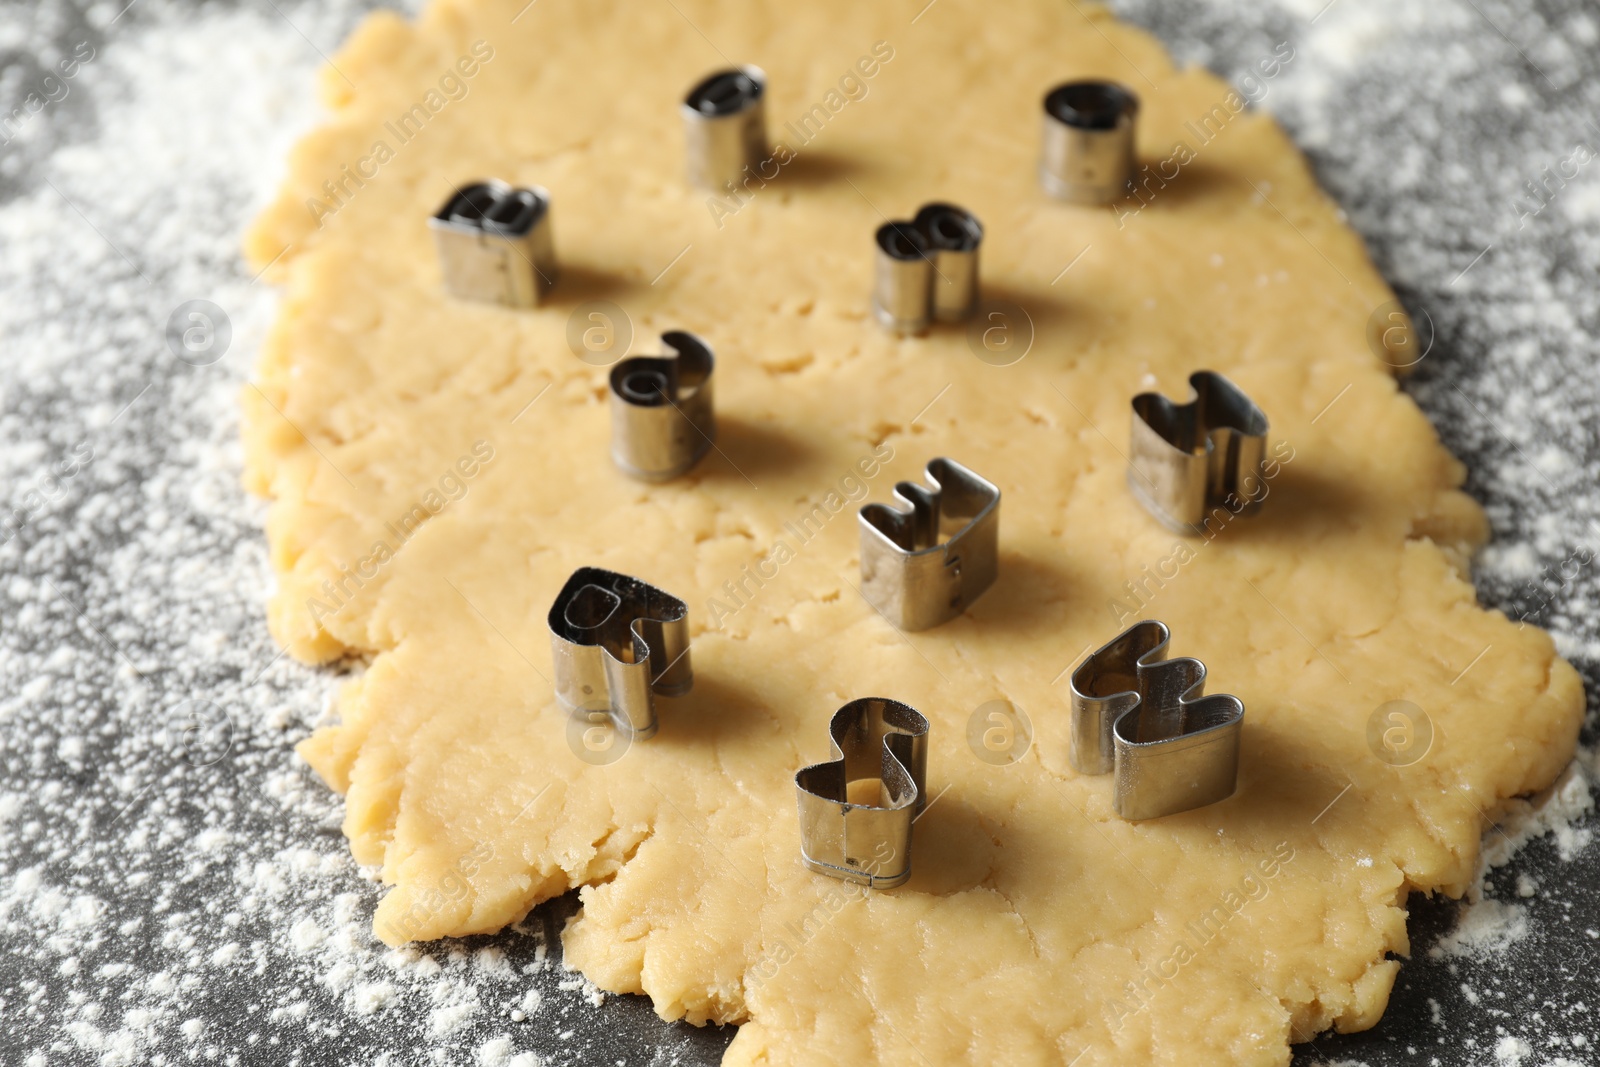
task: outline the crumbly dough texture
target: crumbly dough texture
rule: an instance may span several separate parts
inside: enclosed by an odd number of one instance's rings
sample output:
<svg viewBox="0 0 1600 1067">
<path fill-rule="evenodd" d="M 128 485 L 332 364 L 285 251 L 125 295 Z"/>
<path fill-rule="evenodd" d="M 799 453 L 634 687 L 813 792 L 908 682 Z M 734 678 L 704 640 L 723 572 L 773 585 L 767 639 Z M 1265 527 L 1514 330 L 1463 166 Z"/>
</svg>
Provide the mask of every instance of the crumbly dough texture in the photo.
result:
<svg viewBox="0 0 1600 1067">
<path fill-rule="evenodd" d="M 301 753 L 346 800 L 351 851 L 391 884 L 374 924 L 386 941 L 497 931 L 542 900 L 583 885 L 583 911 L 565 933 L 567 960 L 606 990 L 649 994 L 662 1017 L 742 1023 L 726 1063 L 1286 1064 L 1291 1040 L 1377 1022 L 1407 947 L 1404 902 L 1412 890 L 1460 893 L 1472 877 L 1486 813 L 1549 782 L 1571 757 L 1581 710 L 1581 684 L 1544 633 L 1479 608 L 1463 568 L 1487 531 L 1454 460 L 1366 342 L 1368 317 L 1393 296 L 1273 120 L 1246 110 L 1202 145 L 1189 125 L 1225 106 L 1229 88 L 1203 70 L 1176 70 L 1155 40 L 1067 2 L 911 4 L 572 4 L 438 0 L 415 23 L 373 14 L 338 54 L 322 83 L 332 117 L 295 149 L 282 195 L 248 234 L 247 255 L 288 290 L 245 403 L 249 487 L 271 498 L 272 630 L 298 659 L 371 658 Z M 1136 618 L 1158 616 L 1247 708 L 1237 795 L 1203 810 L 1132 825 L 1111 812 L 1110 778 L 1076 775 L 1067 764 L 1067 667 Z M 547 607 L 578 565 L 626 571 L 690 601 L 696 686 L 688 697 L 659 701 L 660 734 L 606 767 L 576 759 L 551 693 Z M 916 825 L 913 880 L 896 891 L 864 894 L 801 866 L 792 772 L 827 755 L 827 721 L 841 703 L 863 695 L 895 696 L 931 719 L 930 808 Z M 855 509 L 944 454 L 1002 487 L 1001 577 L 967 615 L 927 633 L 898 635 L 859 596 Z M 1224 371 L 1267 411 L 1282 456 L 1262 515 L 1228 524 L 1214 540 L 1179 541 L 1139 508 L 1123 483 L 1131 395 L 1152 386 L 1180 399 L 1196 368 Z M 663 328 L 699 332 L 717 351 L 718 449 L 685 478 L 655 487 L 626 479 L 609 462 L 605 373 L 568 349 L 568 316 L 594 299 L 626 307 L 643 353 Z M 895 340 L 868 317 L 873 229 L 935 198 L 967 206 L 985 222 L 984 292 L 1026 307 L 1038 335 L 1025 359 L 1001 368 L 975 358 L 959 328 Z M 550 188 L 561 282 L 545 307 L 520 312 L 446 299 L 425 219 L 458 183 L 489 176 Z M 1141 94 L 1140 156 L 1167 160 L 1180 140 L 1193 155 L 1136 216 L 1048 202 L 1034 177 L 1042 92 L 1070 76 L 1112 76 Z M 685 182 L 677 104 L 687 85 L 732 60 L 767 70 L 769 129 L 796 157 L 720 220 Z M 1369 714 L 1396 698 L 1424 708 L 1437 734 L 1425 760 L 1396 769 L 1368 749 Z M 965 740 L 972 710 L 1003 698 L 1029 714 L 1034 746 L 1011 767 L 976 759 Z M 850 97 L 835 91 L 879 41 L 893 51 Z M 805 145 L 786 126 L 817 105 L 827 119 Z M 421 102 L 427 122 L 403 144 L 391 125 Z"/>
</svg>

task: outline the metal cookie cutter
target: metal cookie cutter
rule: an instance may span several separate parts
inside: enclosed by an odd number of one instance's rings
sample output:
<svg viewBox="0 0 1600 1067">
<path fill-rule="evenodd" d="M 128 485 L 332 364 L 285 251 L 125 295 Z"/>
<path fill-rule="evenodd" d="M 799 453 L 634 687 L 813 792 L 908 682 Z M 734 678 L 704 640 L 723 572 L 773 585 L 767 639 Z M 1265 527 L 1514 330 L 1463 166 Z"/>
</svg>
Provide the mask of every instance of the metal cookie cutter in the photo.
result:
<svg viewBox="0 0 1600 1067">
<path fill-rule="evenodd" d="M 958 616 L 987 590 L 998 574 L 999 488 L 958 462 L 936 457 L 926 465 L 926 479 L 932 488 L 901 481 L 893 489 L 903 508 L 880 503 L 864 505 L 859 512 L 861 573 L 865 597 L 901 631 L 924 631 Z"/>
<path fill-rule="evenodd" d="M 1044 97 L 1042 151 L 1039 173 L 1042 186 L 1051 197 L 1074 203 L 1089 205 L 1109 204 L 1121 197 L 1129 187 L 1135 168 L 1135 127 L 1139 106 L 1138 98 L 1121 84 L 1105 81 L 1079 81 L 1057 85 Z"/>
<path fill-rule="evenodd" d="M 926 804 L 925 782 L 929 720 L 906 704 L 887 698 L 862 698 L 846 704 L 835 713 L 829 726 L 834 759 L 802 768 L 796 774 L 802 858 L 810 870 L 874 888 L 891 888 L 905 882 L 911 874 L 912 825 Z M 880 780 L 880 804 L 851 803 L 848 797 L 849 782 L 873 778 Z"/>
<path fill-rule="evenodd" d="M 551 234 L 549 192 L 541 187 L 514 188 L 500 181 L 485 181 L 462 186 L 430 219 L 447 291 L 456 297 L 520 308 L 536 307 L 552 287 L 558 274 Z"/>
<path fill-rule="evenodd" d="M 897 333 L 916 333 L 925 329 L 930 322 L 932 264 L 925 237 L 913 224 L 904 221 L 884 223 L 875 233 L 875 282 L 872 304 L 873 313 L 883 326 Z"/>
<path fill-rule="evenodd" d="M 1239 510 L 1228 509 L 1232 515 L 1249 516 L 1258 511 L 1263 497 L 1259 495 L 1268 421 L 1261 409 L 1223 375 L 1202 370 L 1189 377 L 1194 396 L 1187 404 L 1174 404 L 1158 393 L 1141 393 L 1134 398 L 1127 482 L 1138 501 L 1165 525 L 1179 534 L 1203 534 L 1208 515 L 1224 503 L 1235 502 Z"/>
<path fill-rule="evenodd" d="M 587 566 L 573 572 L 550 609 L 548 624 L 551 631 L 556 697 L 568 711 L 607 711 L 618 730 L 635 739 L 648 739 L 658 730 L 651 693 L 677 697 L 688 692 L 693 685 L 686 603 L 662 590 L 625 574 Z"/>
<path fill-rule="evenodd" d="M 1114 808 L 1122 818 L 1132 821 L 1157 818 L 1227 799 L 1235 790 L 1244 707 L 1238 697 L 1222 694 L 1202 696 L 1207 668 L 1195 658 L 1164 659 L 1170 637 L 1167 625 L 1148 619 L 1134 624 L 1087 658 L 1071 677 L 1070 763 L 1078 772 L 1095 775 L 1114 772 Z"/>
<path fill-rule="evenodd" d="M 983 237 L 983 227 L 974 215 L 955 205 L 937 202 L 924 205 L 917 213 L 913 223 L 924 235 L 933 254 L 931 306 L 933 319 L 943 322 L 957 322 L 966 319 L 976 305 L 978 297 L 978 250 Z"/>
<path fill-rule="evenodd" d="M 872 303 L 874 315 L 884 327 L 899 333 L 917 333 L 927 328 L 931 320 L 956 323 L 970 316 L 978 301 L 978 254 L 984 231 L 975 215 L 947 202 L 923 205 L 913 221 L 892 221 L 876 230 L 875 282 Z"/>
<path fill-rule="evenodd" d="M 609 378 L 612 421 L 611 458 L 626 474 L 647 481 L 665 481 L 688 471 L 709 451 L 716 433 L 712 397 L 713 352 L 699 337 L 686 331 L 668 331 L 660 339 L 671 355 L 633 357 L 615 364 Z"/>
<path fill-rule="evenodd" d="M 760 165 L 768 150 L 764 111 L 765 73 L 755 66 L 742 66 L 713 73 L 694 86 L 685 97 L 681 109 L 685 125 L 689 181 L 694 185 L 721 192 L 728 186 L 739 184 L 747 168 Z"/>
</svg>

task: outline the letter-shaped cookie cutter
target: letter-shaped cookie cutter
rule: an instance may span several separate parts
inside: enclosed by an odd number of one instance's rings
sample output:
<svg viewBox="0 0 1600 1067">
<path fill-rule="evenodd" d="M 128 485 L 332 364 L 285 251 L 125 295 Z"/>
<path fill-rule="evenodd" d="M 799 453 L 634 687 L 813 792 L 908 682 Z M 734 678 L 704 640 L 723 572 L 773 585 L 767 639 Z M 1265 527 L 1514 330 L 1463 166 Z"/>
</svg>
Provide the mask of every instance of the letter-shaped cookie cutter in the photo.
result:
<svg viewBox="0 0 1600 1067">
<path fill-rule="evenodd" d="M 555 696 L 568 711 L 607 711 L 617 729 L 633 739 L 648 739 L 658 730 L 651 693 L 674 697 L 688 692 L 693 685 L 686 603 L 662 590 L 625 574 L 584 566 L 571 575 L 553 604 L 548 617 L 555 674 Z"/>
<path fill-rule="evenodd" d="M 1147 619 L 1133 625 L 1087 658 L 1071 676 L 1071 709 L 1070 762 L 1078 772 L 1094 775 L 1114 772 L 1113 807 L 1122 818 L 1133 821 L 1155 818 L 1215 803 L 1235 791 L 1244 708 L 1239 698 L 1224 694 L 1202 696 L 1207 668 L 1194 658 L 1164 659 L 1171 636 L 1166 624 Z"/>
<path fill-rule="evenodd" d="M 609 379 L 612 426 L 611 456 L 618 467 L 631 476 L 651 482 L 668 480 L 691 469 L 711 447 L 716 432 L 712 399 L 713 353 L 703 340 L 687 331 L 669 331 L 660 338 L 671 355 L 632 357 L 613 366 Z"/>
<path fill-rule="evenodd" d="M 925 806 L 925 783 L 929 721 L 910 706 L 888 698 L 861 698 L 842 706 L 830 720 L 832 760 L 802 768 L 796 774 L 802 858 L 811 870 L 874 888 L 891 888 L 905 882 L 911 874 L 912 825 Z M 880 805 L 851 803 L 848 798 L 849 782 L 874 778 L 880 780 Z"/>
<path fill-rule="evenodd" d="M 899 482 L 893 492 L 902 507 L 872 502 L 859 510 L 861 577 L 864 597 L 901 630 L 919 632 L 959 616 L 991 586 L 998 572 L 999 487 L 957 462 L 941 457 L 928 462 L 925 477 L 931 488 L 911 482 Z"/>
<path fill-rule="evenodd" d="M 536 307 L 553 286 L 558 273 L 551 233 L 549 192 L 541 187 L 515 188 L 501 181 L 482 181 L 459 187 L 429 221 L 435 240 L 446 290 L 456 297 L 518 308 Z"/>
<path fill-rule="evenodd" d="M 1268 419 L 1258 406 L 1224 376 L 1211 371 L 1199 371 L 1189 377 L 1194 397 L 1185 404 L 1174 404 L 1159 393 L 1142 393 L 1133 398 L 1128 484 L 1138 501 L 1167 527 L 1180 534 L 1203 534 L 1208 516 L 1221 505 L 1227 504 L 1231 515 L 1248 516 L 1259 510 L 1264 482 L 1260 473 L 1265 454 Z"/>
<path fill-rule="evenodd" d="M 1121 85 L 1106 81 L 1077 81 L 1055 86 L 1043 99 L 1042 150 L 1038 176 L 1050 197 L 1087 206 L 1113 203 L 1127 191 L 1135 169 L 1135 128 L 1139 105 L 1136 95 Z"/>
<path fill-rule="evenodd" d="M 887 328 L 898 333 L 919 333 L 932 321 L 959 322 L 970 316 L 978 301 L 978 257 L 984 231 L 976 216 L 953 204 L 934 202 L 920 208 L 914 220 L 887 222 L 876 231 L 875 279 L 872 306 L 875 317 Z"/>
<path fill-rule="evenodd" d="M 685 96 L 681 109 L 685 125 L 689 183 L 721 193 L 730 185 L 740 186 L 747 167 L 759 166 L 768 152 L 764 107 L 765 73 L 758 67 L 748 66 L 715 72 L 696 84 Z"/>
</svg>

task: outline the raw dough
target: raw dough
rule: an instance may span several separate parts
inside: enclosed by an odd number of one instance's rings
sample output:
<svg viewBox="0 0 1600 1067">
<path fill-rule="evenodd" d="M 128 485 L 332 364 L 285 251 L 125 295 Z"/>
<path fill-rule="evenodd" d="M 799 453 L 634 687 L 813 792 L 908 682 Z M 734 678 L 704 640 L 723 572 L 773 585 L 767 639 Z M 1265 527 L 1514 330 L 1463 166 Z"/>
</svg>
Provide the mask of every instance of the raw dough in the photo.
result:
<svg viewBox="0 0 1600 1067">
<path fill-rule="evenodd" d="M 664 1017 L 741 1022 L 727 1063 L 1287 1063 L 1289 1041 L 1377 1021 L 1407 946 L 1403 903 L 1412 889 L 1459 893 L 1472 876 L 1485 816 L 1504 798 L 1545 786 L 1570 757 L 1580 716 L 1581 686 L 1542 632 L 1479 609 L 1461 568 L 1487 532 L 1457 464 L 1366 343 L 1369 315 L 1393 298 L 1283 132 L 1202 70 L 1176 71 L 1152 38 L 1069 3 L 907 5 L 617 4 L 437 2 L 414 25 L 377 13 L 345 45 L 322 82 L 333 118 L 297 147 L 282 195 L 248 236 L 249 258 L 288 284 L 282 314 L 246 396 L 250 487 L 272 498 L 273 632 L 302 660 L 369 653 L 372 663 L 301 752 L 346 801 L 351 850 L 392 884 L 374 924 L 390 940 L 495 931 L 571 885 L 587 886 L 566 957 L 606 990 L 646 992 Z M 1068 768 L 1065 671 L 1086 649 L 1149 614 L 1248 706 L 1239 792 L 1226 803 L 1133 825 L 1111 813 L 1110 781 Z M 551 696 L 545 610 L 569 572 L 585 563 L 633 573 L 691 602 L 695 685 L 691 696 L 660 702 L 661 734 L 605 767 L 575 759 Z M 792 771 L 827 754 L 827 719 L 848 698 L 880 694 L 910 702 L 933 721 L 929 792 L 943 793 L 917 825 L 912 883 L 866 896 L 800 865 Z M 895 634 L 859 597 L 855 511 L 939 454 L 958 458 L 1003 488 L 1001 578 L 965 618 L 908 638 Z M 1260 517 L 1229 524 L 1214 541 L 1180 542 L 1139 509 L 1123 485 L 1130 395 L 1153 385 L 1178 398 L 1201 366 L 1228 373 L 1271 416 L 1273 441 L 1290 450 Z M 665 328 L 693 329 L 716 349 L 719 449 L 682 481 L 646 487 L 609 464 L 604 370 L 576 359 L 565 342 L 569 314 L 591 299 L 627 308 L 639 353 Z M 959 329 L 895 341 L 867 317 L 873 228 L 934 198 L 966 205 L 985 222 L 985 294 L 1025 306 L 1038 332 L 1027 358 L 1003 368 L 976 359 Z M 549 187 L 562 281 L 545 308 L 520 313 L 446 299 L 424 219 L 457 183 L 488 176 Z M 1058 80 L 1114 76 L 1141 94 L 1140 156 L 1156 165 L 1184 141 L 1192 156 L 1137 214 L 1067 207 L 1044 199 L 1034 178 L 1041 94 Z M 677 102 L 688 84 L 732 60 L 769 71 L 769 127 L 797 156 L 734 212 L 685 187 Z M 1368 716 L 1395 698 L 1424 708 L 1437 734 L 1426 759 L 1395 769 L 1368 749 Z M 1017 765 L 983 763 L 965 742 L 972 710 L 1001 698 L 1025 709 L 1036 741 Z M 823 106 L 804 145 L 786 125 Z M 393 124 L 422 105 L 404 144 Z"/>
</svg>

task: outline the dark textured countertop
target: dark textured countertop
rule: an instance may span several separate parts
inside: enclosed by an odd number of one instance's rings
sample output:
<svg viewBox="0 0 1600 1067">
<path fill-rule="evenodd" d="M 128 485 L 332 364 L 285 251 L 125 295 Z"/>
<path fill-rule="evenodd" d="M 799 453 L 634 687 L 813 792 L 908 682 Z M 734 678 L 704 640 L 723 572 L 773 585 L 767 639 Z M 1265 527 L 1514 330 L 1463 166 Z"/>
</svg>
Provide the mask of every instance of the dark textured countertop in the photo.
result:
<svg viewBox="0 0 1600 1067">
<path fill-rule="evenodd" d="M 641 997 L 602 998 L 551 963 L 574 898 L 553 901 L 507 934 L 390 954 L 365 931 L 379 887 L 359 878 L 338 829 L 341 805 L 289 752 L 323 714 L 336 678 L 282 658 L 266 633 L 262 602 L 270 581 L 258 503 L 238 490 L 237 397 L 275 304 L 238 262 L 237 234 L 271 193 L 290 143 L 313 123 L 312 75 L 368 5 L 361 2 L 114 3 L 0 4 L 0 107 L 15 109 L 0 127 L 0 454 L 7 517 L 0 520 L 0 1059 L 9 1064 L 281 1063 L 306 1065 L 467 1063 L 506 1067 L 575 1063 L 714 1064 L 733 1031 L 663 1025 Z M 1432 344 L 1406 386 L 1469 470 L 1468 490 L 1487 507 L 1496 537 L 1474 575 L 1484 603 L 1550 629 L 1592 693 L 1583 760 L 1592 780 L 1600 638 L 1596 565 L 1600 299 L 1599 10 L 1568 0 L 1518 5 L 1497 1 L 1134 2 L 1113 6 L 1157 34 L 1176 55 L 1238 80 L 1286 41 L 1295 58 L 1254 96 L 1294 134 Z M 1549 1065 L 1599 1062 L 1600 860 L 1590 814 L 1529 844 L 1489 877 L 1485 898 L 1460 929 L 1461 903 L 1412 899 L 1413 954 L 1376 1029 L 1296 1047 L 1296 1063 Z M 192 299 L 221 306 L 231 335 L 205 360 L 175 358 L 168 320 Z"/>
</svg>

